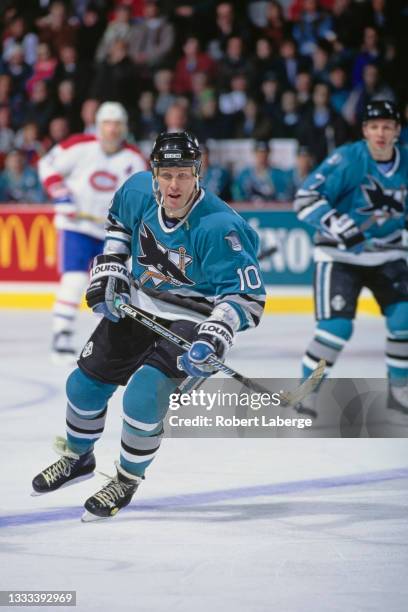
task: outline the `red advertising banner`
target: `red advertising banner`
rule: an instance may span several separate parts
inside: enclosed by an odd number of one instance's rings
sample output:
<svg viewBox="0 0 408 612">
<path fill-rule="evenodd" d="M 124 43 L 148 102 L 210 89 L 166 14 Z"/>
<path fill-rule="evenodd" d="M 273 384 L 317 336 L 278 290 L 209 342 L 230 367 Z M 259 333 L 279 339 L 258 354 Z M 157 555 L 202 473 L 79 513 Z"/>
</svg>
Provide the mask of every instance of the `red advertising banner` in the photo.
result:
<svg viewBox="0 0 408 612">
<path fill-rule="evenodd" d="M 57 281 L 59 277 L 57 269 L 57 232 L 53 223 L 53 210 L 52 206 L 25 205 L 0 205 L 0 281 L 52 282 Z"/>
</svg>

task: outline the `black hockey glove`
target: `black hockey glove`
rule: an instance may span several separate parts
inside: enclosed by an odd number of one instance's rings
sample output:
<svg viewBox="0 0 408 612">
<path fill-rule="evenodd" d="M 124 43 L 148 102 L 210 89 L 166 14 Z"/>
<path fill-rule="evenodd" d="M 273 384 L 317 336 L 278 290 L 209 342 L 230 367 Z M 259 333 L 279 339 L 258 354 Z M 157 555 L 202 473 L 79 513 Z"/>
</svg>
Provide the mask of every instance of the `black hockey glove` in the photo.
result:
<svg viewBox="0 0 408 612">
<path fill-rule="evenodd" d="M 88 305 L 94 312 L 102 315 L 114 322 L 117 322 L 125 315 L 114 306 L 118 297 L 122 303 L 129 303 L 130 299 L 130 279 L 128 269 L 119 256 L 115 255 L 98 255 L 93 260 L 90 274 L 91 280 L 90 284 L 86 292 L 86 300 Z"/>
<path fill-rule="evenodd" d="M 351 217 L 346 214 L 340 214 L 336 211 L 331 211 L 322 218 L 321 222 L 324 233 L 335 239 L 338 244 L 339 248 L 353 252 L 357 254 L 363 252 L 366 239 L 363 233 Z"/>
</svg>

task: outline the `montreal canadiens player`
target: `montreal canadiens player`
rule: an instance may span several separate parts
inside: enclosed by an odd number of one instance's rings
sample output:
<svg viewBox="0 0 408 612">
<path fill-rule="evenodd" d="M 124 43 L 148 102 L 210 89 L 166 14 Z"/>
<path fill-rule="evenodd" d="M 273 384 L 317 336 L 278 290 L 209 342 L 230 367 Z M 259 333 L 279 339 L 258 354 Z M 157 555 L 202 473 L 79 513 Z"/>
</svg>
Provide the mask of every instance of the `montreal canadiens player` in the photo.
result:
<svg viewBox="0 0 408 612">
<path fill-rule="evenodd" d="M 388 406 L 408 414 L 408 268 L 405 255 L 400 249 L 403 231 L 406 226 L 407 210 L 408 151 L 398 144 L 400 129 L 400 116 L 394 103 L 389 101 L 373 101 L 365 107 L 362 128 L 364 139 L 341 147 L 323 162 L 306 180 L 296 194 L 295 205 L 299 219 L 316 228 L 314 255 L 315 263 L 314 298 L 317 323 L 313 339 L 307 348 L 303 360 L 303 374 L 306 378 L 316 367 L 321 358 L 327 361 L 327 374 L 352 334 L 358 297 L 363 287 L 370 289 L 380 307 L 387 325 L 386 360 L 389 383 L 389 395 Z"/>
<path fill-rule="evenodd" d="M 39 174 L 46 190 L 55 205 L 55 223 L 59 231 L 59 264 L 61 277 L 53 312 L 53 339 L 52 348 L 54 361 L 74 362 L 76 354 L 72 341 L 74 326 L 79 306 L 89 278 L 88 271 L 93 257 L 102 251 L 105 232 L 104 225 L 111 200 L 115 192 L 129 176 L 146 168 L 146 162 L 138 149 L 125 141 L 127 130 L 127 113 L 121 105 L 115 102 L 104 102 L 96 113 L 97 136 L 82 134 L 74 135 L 52 148 L 39 162 Z"/>
<path fill-rule="evenodd" d="M 79 478 L 91 475 L 95 469 L 94 444 L 101 437 L 104 427 L 108 401 L 119 385 L 126 385 L 123 401 L 123 424 L 120 456 L 116 475 L 98 492 L 86 501 L 84 520 L 110 517 L 129 503 L 160 446 L 169 396 L 186 376 L 207 377 L 214 371 L 206 361 L 212 354 L 223 361 L 237 333 L 257 325 L 263 312 L 265 295 L 257 260 L 258 238 L 253 229 L 223 201 L 200 187 L 199 178 L 201 155 L 197 140 L 187 132 L 161 133 L 154 144 L 151 156 L 151 171 L 135 174 L 116 192 L 109 214 L 104 253 L 95 257 L 86 296 L 89 307 L 105 316 L 86 344 L 75 369 L 67 380 L 67 439 L 58 438 L 56 448 L 62 457 L 33 478 L 33 488 L 38 494 L 52 491 Z M 118 296 L 125 304 L 130 298 L 132 283 L 132 302 L 193 344 L 186 353 L 129 318 L 122 318 L 116 307 Z M 132 271 L 130 277 L 125 263 L 132 256 Z M 178 368 L 177 359 L 179 355 L 183 371 Z"/>
</svg>

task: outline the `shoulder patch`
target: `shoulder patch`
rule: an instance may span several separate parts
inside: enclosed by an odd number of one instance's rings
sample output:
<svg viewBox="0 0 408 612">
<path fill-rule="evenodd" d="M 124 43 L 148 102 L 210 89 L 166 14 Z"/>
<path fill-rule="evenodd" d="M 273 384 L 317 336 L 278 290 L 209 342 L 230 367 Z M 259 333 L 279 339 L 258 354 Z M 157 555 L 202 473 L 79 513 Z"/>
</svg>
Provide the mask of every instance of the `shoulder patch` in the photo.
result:
<svg viewBox="0 0 408 612">
<path fill-rule="evenodd" d="M 342 157 L 340 153 L 337 152 L 328 158 L 327 163 L 330 165 L 336 165 L 340 163 L 342 159 Z"/>
<path fill-rule="evenodd" d="M 225 239 L 233 251 L 237 251 L 238 252 L 242 251 L 242 246 L 238 233 L 235 231 L 230 231 L 225 237 Z"/>
<path fill-rule="evenodd" d="M 87 134 L 76 134 L 69 137 L 65 140 L 59 143 L 60 147 L 64 149 L 68 149 L 75 145 L 90 142 L 94 142 L 98 139 L 93 135 Z"/>
</svg>

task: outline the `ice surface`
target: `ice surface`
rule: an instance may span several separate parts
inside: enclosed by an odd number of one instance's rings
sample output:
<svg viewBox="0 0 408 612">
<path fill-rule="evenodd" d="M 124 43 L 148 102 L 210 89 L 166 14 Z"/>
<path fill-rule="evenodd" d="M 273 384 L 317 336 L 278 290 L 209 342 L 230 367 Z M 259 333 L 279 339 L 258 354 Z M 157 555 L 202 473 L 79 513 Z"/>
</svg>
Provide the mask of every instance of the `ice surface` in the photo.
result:
<svg viewBox="0 0 408 612">
<path fill-rule="evenodd" d="M 402 611 L 407 609 L 407 562 L 408 441 L 398 439 L 166 439 L 131 507 L 110 521 L 83 525 L 79 520 L 83 501 L 103 482 L 102 475 L 49 495 L 30 498 L 32 476 L 56 458 L 50 446 L 55 435 L 64 433 L 65 402 L 63 385 L 69 369 L 52 365 L 48 357 L 50 313 L 2 312 L 0 375 L 2 394 L 0 414 L 0 457 L 2 468 L 0 531 L 0 589 L 77 590 L 77 611 L 89 611 L 262 612 Z M 228 362 L 248 376 L 298 376 L 300 359 L 314 327 L 310 317 L 267 316 L 259 329 L 242 335 Z M 359 318 L 355 334 L 335 370 L 339 376 L 384 376 L 384 324 L 379 318 Z M 98 469 L 111 474 L 119 450 L 120 428 L 120 392 L 111 404 L 104 436 L 97 446 Z M 80 319 L 80 338 L 83 343 L 95 320 L 86 313 Z"/>
</svg>

